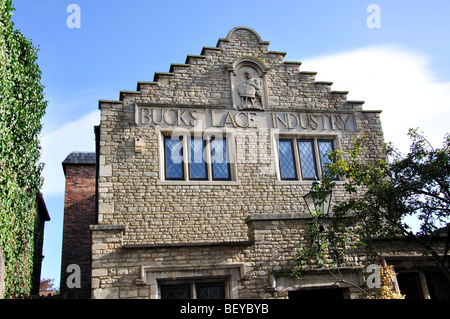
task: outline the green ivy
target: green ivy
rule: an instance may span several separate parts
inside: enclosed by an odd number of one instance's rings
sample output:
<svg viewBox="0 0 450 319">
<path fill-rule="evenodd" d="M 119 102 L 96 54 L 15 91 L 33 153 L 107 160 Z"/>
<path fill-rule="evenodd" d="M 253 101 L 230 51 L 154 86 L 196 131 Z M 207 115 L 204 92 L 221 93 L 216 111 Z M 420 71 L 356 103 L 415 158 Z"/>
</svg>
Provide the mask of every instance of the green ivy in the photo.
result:
<svg viewBox="0 0 450 319">
<path fill-rule="evenodd" d="M 6 288 L 3 298 L 23 298 L 30 295 L 33 266 L 34 234 L 34 225 L 37 211 L 36 200 L 37 191 L 42 187 L 42 165 L 39 161 L 40 153 L 39 135 L 42 128 L 41 119 L 45 112 L 47 103 L 44 99 L 43 88 L 41 84 L 41 72 L 37 63 L 37 49 L 32 44 L 19 30 L 15 30 L 11 17 L 14 8 L 11 0 L 0 0 L 0 74 L 1 78 L 0 93 L 0 244 L 5 258 L 5 282 Z"/>
<path fill-rule="evenodd" d="M 342 263 L 343 253 L 343 248 L 347 243 L 345 237 L 341 237 L 329 229 L 329 222 L 325 216 L 320 212 L 312 212 L 311 219 L 307 222 L 306 229 L 309 241 L 309 245 L 300 248 L 294 258 L 295 262 L 291 274 L 298 278 L 302 277 L 305 270 L 315 268 L 330 267 L 337 267 Z"/>
</svg>

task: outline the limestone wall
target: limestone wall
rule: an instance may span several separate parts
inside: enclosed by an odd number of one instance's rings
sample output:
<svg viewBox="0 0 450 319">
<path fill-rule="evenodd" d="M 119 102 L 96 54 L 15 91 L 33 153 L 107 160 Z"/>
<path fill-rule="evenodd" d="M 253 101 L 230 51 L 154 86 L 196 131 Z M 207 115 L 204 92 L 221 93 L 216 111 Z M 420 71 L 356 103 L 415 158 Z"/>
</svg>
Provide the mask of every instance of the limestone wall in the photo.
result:
<svg viewBox="0 0 450 319">
<path fill-rule="evenodd" d="M 252 30 L 240 26 L 230 31 L 226 38 L 219 40 L 216 47 L 204 47 L 199 55 L 188 55 L 184 64 L 172 64 L 168 72 L 156 73 L 152 82 L 138 82 L 137 91 L 121 91 L 119 101 L 100 101 L 101 119 L 99 139 L 99 225 L 93 228 L 93 296 L 97 298 L 110 297 L 119 298 L 152 296 L 151 285 L 146 282 L 145 267 L 156 266 L 221 265 L 230 263 L 230 267 L 219 267 L 224 275 L 242 277 L 233 284 L 241 297 L 286 297 L 287 292 L 278 293 L 270 281 L 271 270 L 288 268 L 297 249 L 304 239 L 304 218 L 308 213 L 302 198 L 311 188 L 311 180 L 284 181 L 280 179 L 277 149 L 277 138 L 303 138 L 328 139 L 345 152 L 355 138 L 368 134 L 371 146 L 367 159 L 382 157 L 383 135 L 378 111 L 363 111 L 361 101 L 347 101 L 345 92 L 331 91 L 332 82 L 315 82 L 315 72 L 302 71 L 299 62 L 284 61 L 285 52 L 269 51 L 269 43 Z M 187 135 L 224 134 L 231 149 L 231 181 L 173 181 L 164 179 L 163 153 L 163 137 L 174 133 Z M 247 99 L 238 90 L 240 84 L 250 79 L 259 83 L 258 93 Z M 265 218 L 269 213 L 292 217 L 267 222 Z M 337 198 L 344 195 L 339 189 L 333 196 Z M 255 224 L 258 215 L 264 218 Z M 237 275 L 243 268 L 245 273 Z"/>
<path fill-rule="evenodd" d="M 276 173 L 278 166 L 275 149 L 273 127 L 251 128 L 234 127 L 232 122 L 218 129 L 232 131 L 231 138 L 235 146 L 236 178 L 231 182 L 216 182 L 208 184 L 199 182 L 181 183 L 162 181 L 162 172 L 160 159 L 162 155 L 161 134 L 162 129 L 158 126 L 138 126 L 135 120 L 136 105 L 143 102 L 145 106 L 173 109 L 182 107 L 202 112 L 211 109 L 224 112 L 233 108 L 230 90 L 230 73 L 227 68 L 236 59 L 243 56 L 252 56 L 267 67 L 266 79 L 270 103 L 266 111 L 316 112 L 306 114 L 321 115 L 320 111 L 326 111 L 330 114 L 339 114 L 344 110 L 354 117 L 355 125 L 354 130 L 304 130 L 299 128 L 282 132 L 291 135 L 333 137 L 345 151 L 352 139 L 368 133 L 374 145 L 370 155 L 374 157 L 380 156 L 383 140 L 378 112 L 367 113 L 361 110 L 361 103 L 346 102 L 346 92 L 331 92 L 329 83 L 318 83 L 314 81 L 314 73 L 301 72 L 298 64 L 283 61 L 283 53 L 268 51 L 268 43 L 260 40 L 257 34 L 247 28 L 239 28 L 230 32 L 226 39 L 220 39 L 217 48 L 204 48 L 201 56 L 188 56 L 185 65 L 171 65 L 170 73 L 155 74 L 155 82 L 138 84 L 138 92 L 122 92 L 120 102 L 101 101 L 99 205 L 100 209 L 99 224 L 127 224 L 126 243 L 191 242 L 245 240 L 247 231 L 243 221 L 249 214 L 275 212 L 281 213 L 306 212 L 301 196 L 310 188 L 310 183 L 284 183 L 279 181 Z M 143 146 L 140 152 L 135 151 L 135 138 L 142 139 Z M 168 133 L 184 125 L 165 125 L 164 132 Z M 193 131 L 191 126 L 184 129 Z"/>
</svg>

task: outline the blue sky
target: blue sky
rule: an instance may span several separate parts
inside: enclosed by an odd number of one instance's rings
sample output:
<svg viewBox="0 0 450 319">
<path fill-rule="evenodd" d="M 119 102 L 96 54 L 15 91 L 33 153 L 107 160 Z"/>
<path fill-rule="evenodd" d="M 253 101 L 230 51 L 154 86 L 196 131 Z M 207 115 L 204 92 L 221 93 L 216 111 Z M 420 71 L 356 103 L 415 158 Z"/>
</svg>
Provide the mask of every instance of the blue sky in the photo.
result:
<svg viewBox="0 0 450 319">
<path fill-rule="evenodd" d="M 262 39 L 270 42 L 270 50 L 287 52 L 285 60 L 302 62 L 301 70 L 318 72 L 316 80 L 333 81 L 333 90 L 348 90 L 350 99 L 367 101 L 363 109 L 383 110 L 382 121 L 386 141 L 391 141 L 402 150 L 407 150 L 409 143 L 406 133 L 410 127 L 418 127 L 425 132 L 434 145 L 439 146 L 448 127 L 450 115 L 450 64 L 448 60 L 450 51 L 450 0 L 412 1 L 349 1 L 315 1 L 183 0 L 152 1 L 136 0 L 120 1 L 90 0 L 13 0 L 16 10 L 13 17 L 16 27 L 40 49 L 38 62 L 43 74 L 42 81 L 49 104 L 43 121 L 42 144 L 43 149 L 42 160 L 45 164 L 43 193 L 52 220 L 46 224 L 42 278 L 54 278 L 59 287 L 64 196 L 64 178 L 61 163 L 71 151 L 94 151 L 93 126 L 99 123 L 98 99 L 118 100 L 120 90 L 136 90 L 137 81 L 152 81 L 155 72 L 168 72 L 171 63 L 184 63 L 187 54 L 200 54 L 202 46 L 215 46 L 219 38 L 224 38 L 231 29 L 237 26 L 247 26 L 258 32 Z M 71 13 L 66 10 L 71 3 L 80 6 L 81 28 L 69 28 L 66 22 Z M 376 4 L 379 9 L 379 28 L 369 28 L 367 20 L 374 11 L 367 11 L 369 4 Z"/>
</svg>

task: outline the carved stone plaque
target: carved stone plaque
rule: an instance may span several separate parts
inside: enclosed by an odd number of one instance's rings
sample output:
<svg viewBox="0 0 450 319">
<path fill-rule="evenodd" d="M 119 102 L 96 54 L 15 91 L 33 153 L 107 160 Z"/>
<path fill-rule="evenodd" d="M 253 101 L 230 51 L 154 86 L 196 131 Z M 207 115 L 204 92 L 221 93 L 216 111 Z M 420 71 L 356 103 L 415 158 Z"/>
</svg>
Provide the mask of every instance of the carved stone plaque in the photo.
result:
<svg viewBox="0 0 450 319">
<path fill-rule="evenodd" d="M 249 57 L 245 57 L 237 60 L 229 66 L 233 104 L 233 106 L 238 110 L 266 110 L 268 106 L 267 86 L 265 76 L 267 69 L 259 60 Z"/>
</svg>

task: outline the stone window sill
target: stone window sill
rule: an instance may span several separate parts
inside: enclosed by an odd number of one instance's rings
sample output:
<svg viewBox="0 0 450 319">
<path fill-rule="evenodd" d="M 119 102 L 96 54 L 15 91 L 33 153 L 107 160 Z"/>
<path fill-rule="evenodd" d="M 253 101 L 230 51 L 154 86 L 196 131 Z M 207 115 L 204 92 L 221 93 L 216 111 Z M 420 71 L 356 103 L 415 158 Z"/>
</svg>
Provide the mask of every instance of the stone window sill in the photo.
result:
<svg viewBox="0 0 450 319">
<path fill-rule="evenodd" d="M 167 185 L 184 186 L 237 186 L 241 185 L 241 181 L 189 181 L 179 180 L 181 181 L 175 180 L 163 180 L 165 181 L 158 180 L 156 185 L 163 186 Z"/>
</svg>

